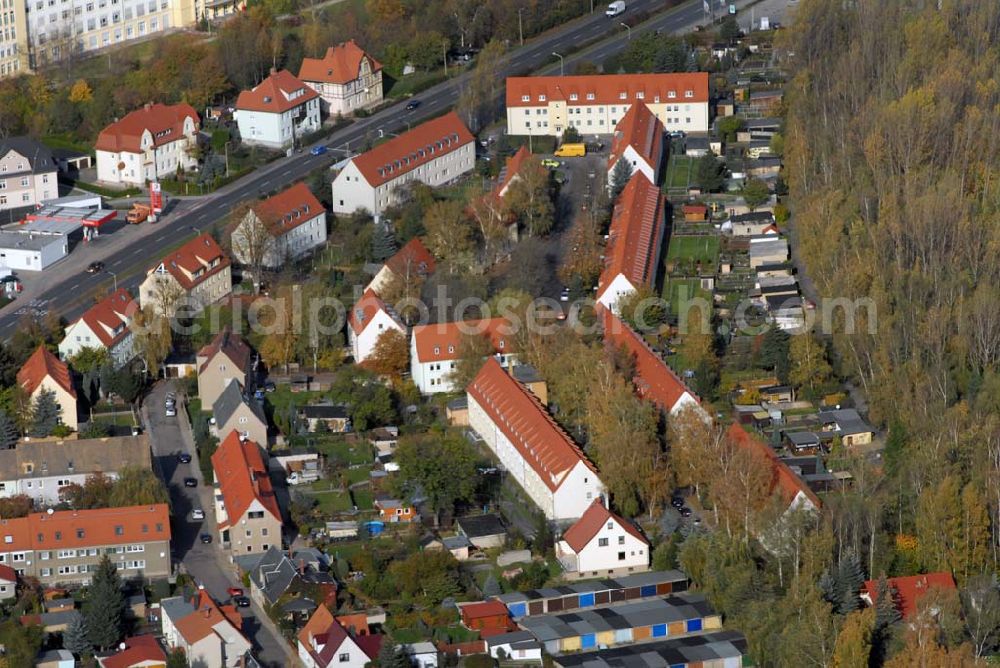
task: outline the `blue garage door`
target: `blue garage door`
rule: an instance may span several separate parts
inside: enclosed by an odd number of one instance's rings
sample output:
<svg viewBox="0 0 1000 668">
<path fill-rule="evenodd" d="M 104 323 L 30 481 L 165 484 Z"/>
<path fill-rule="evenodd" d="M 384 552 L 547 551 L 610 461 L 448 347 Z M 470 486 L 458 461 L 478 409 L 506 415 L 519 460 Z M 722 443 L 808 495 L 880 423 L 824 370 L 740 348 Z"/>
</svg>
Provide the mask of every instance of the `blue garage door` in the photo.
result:
<svg viewBox="0 0 1000 668">
<path fill-rule="evenodd" d="M 652 626 L 652 637 L 663 637 L 667 636 L 667 624 L 658 624 Z"/>
<path fill-rule="evenodd" d="M 579 607 L 589 607 L 595 605 L 595 597 L 594 593 L 579 594 Z"/>
<path fill-rule="evenodd" d="M 592 648 L 596 647 L 596 634 L 587 634 L 582 636 L 581 637 L 581 648 L 585 649 Z"/>
<path fill-rule="evenodd" d="M 686 626 L 688 632 L 696 632 L 702 630 L 702 619 L 692 619 L 687 621 Z"/>
<path fill-rule="evenodd" d="M 641 587 L 640 593 L 641 597 L 651 597 L 656 596 L 656 585 L 649 585 Z"/>
<path fill-rule="evenodd" d="M 520 617 L 526 615 L 526 603 L 513 603 L 508 606 L 509 611 L 512 617 Z"/>
</svg>

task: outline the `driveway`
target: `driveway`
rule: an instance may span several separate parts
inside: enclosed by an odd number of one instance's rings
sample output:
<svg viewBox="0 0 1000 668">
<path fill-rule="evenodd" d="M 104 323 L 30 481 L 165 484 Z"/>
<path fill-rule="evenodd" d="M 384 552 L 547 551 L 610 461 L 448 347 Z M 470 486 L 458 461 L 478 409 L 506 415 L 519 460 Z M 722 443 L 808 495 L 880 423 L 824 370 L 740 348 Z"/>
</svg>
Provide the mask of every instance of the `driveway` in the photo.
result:
<svg viewBox="0 0 1000 668">
<path fill-rule="evenodd" d="M 218 543 L 218 533 L 214 516 L 211 481 L 203 480 L 184 406 L 178 404 L 178 416 L 169 418 L 164 415 L 165 393 L 174 389 L 171 382 L 159 382 L 146 398 L 143 411 L 151 444 L 155 470 L 168 487 L 171 501 L 173 558 L 182 564 L 182 569 L 199 584 L 204 586 L 217 601 L 226 602 L 229 597 L 226 590 L 230 587 L 242 587 L 235 566 L 231 564 Z M 243 632 L 254 645 L 254 653 L 262 666 L 288 666 L 299 665 L 295 654 L 257 604 L 253 603 L 250 608 L 240 608 L 243 619 Z M 191 521 L 191 511 L 196 508 L 204 509 L 206 520 Z M 191 454 L 193 460 L 188 464 L 180 463 L 177 457 L 182 451 Z M 187 477 L 197 478 L 198 486 L 194 488 L 184 487 L 183 480 Z M 202 533 L 211 534 L 211 544 L 201 544 L 199 537 Z"/>
</svg>

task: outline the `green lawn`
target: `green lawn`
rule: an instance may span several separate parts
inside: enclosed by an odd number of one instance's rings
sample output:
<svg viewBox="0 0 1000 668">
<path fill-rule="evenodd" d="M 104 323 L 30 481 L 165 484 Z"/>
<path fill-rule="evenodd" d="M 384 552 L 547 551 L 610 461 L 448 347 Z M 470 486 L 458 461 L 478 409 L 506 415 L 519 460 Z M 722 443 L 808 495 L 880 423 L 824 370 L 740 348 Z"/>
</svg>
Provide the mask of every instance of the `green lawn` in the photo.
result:
<svg viewBox="0 0 1000 668">
<path fill-rule="evenodd" d="M 712 294 L 700 287 L 700 280 L 693 278 L 670 278 L 665 281 L 662 297 L 670 303 L 671 313 L 675 316 L 679 316 L 680 308 L 685 301 L 689 302 L 696 299 L 704 299 L 708 304 L 712 305 Z M 693 311 L 689 316 L 693 318 L 699 317 Z"/>
<path fill-rule="evenodd" d="M 311 434 L 307 436 L 292 437 L 290 445 L 297 446 L 309 445 L 326 457 L 332 465 L 343 466 L 371 464 L 373 460 L 373 454 L 371 446 L 366 439 L 358 439 L 349 443 L 344 435 L 319 434 Z"/>
<path fill-rule="evenodd" d="M 372 510 L 374 507 L 374 495 L 369 489 L 361 489 L 359 490 L 355 490 L 353 494 L 356 503 L 360 511 Z"/>
<path fill-rule="evenodd" d="M 352 507 L 350 496 L 347 492 L 333 491 L 310 495 L 310 497 L 315 499 L 318 503 L 318 508 L 324 516 L 330 516 L 341 513 L 350 511 Z"/>
<path fill-rule="evenodd" d="M 664 187 L 665 189 L 676 188 L 686 190 L 693 179 L 696 159 L 682 155 L 673 155 L 669 158 Z"/>
<path fill-rule="evenodd" d="M 719 237 L 714 235 L 707 235 L 703 236 L 674 236 L 670 237 L 667 259 L 701 261 L 703 265 L 708 265 L 714 269 L 717 262 L 719 251 Z"/>
</svg>

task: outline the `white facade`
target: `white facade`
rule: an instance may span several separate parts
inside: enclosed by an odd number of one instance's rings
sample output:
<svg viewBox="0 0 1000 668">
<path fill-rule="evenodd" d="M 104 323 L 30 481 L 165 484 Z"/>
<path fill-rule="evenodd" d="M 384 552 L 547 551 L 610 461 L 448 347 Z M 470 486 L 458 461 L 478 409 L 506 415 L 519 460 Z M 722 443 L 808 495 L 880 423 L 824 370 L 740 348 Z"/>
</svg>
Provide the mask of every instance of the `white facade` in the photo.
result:
<svg viewBox="0 0 1000 668">
<path fill-rule="evenodd" d="M 628 145 L 619 160 L 625 160 L 632 168 L 632 174 L 640 172 L 646 176 L 651 183 L 656 184 L 658 180 L 657 166 L 651 165 L 646 158 L 639 153 L 632 145 Z M 610 186 L 614 169 L 617 165 L 617 161 L 609 165 L 608 174 L 608 182 Z"/>
<path fill-rule="evenodd" d="M 411 378 L 421 393 L 425 395 L 455 392 L 463 389 L 454 387 L 449 377 L 459 359 L 457 355 L 451 359 L 422 362 L 419 357 L 415 341 L 411 336 L 410 353 L 410 366 Z M 516 356 L 512 354 L 501 354 L 494 355 L 503 368 L 508 368 L 512 364 L 516 363 Z"/>
<path fill-rule="evenodd" d="M 619 300 L 636 292 L 635 286 L 622 274 L 617 274 L 612 280 L 601 292 L 596 301 L 610 310 L 616 312 L 616 306 Z"/>
<path fill-rule="evenodd" d="M 197 167 L 198 162 L 192 151 L 196 143 L 197 130 L 194 119 L 187 117 L 183 123 L 183 133 L 172 141 L 160 143 L 158 147 L 152 133 L 148 129 L 141 135 L 140 146 L 141 152 L 96 150 L 96 166 L 98 180 L 109 183 L 143 186 L 147 181 L 155 181 L 162 178 L 175 176 L 179 168 L 185 172 Z"/>
<path fill-rule="evenodd" d="M 33 477 L 29 479 L 22 479 L 0 480 L 0 498 L 7 498 L 19 495 L 25 495 L 31 497 L 35 502 L 36 506 L 54 506 L 60 503 L 59 489 L 67 485 L 74 484 L 82 486 L 88 477 L 94 474 L 93 470 L 76 473 L 68 473 L 43 477 Z M 103 472 L 104 477 L 114 481 L 118 476 L 116 472 Z"/>
<path fill-rule="evenodd" d="M 355 363 L 361 363 L 370 357 L 380 336 L 391 328 L 406 336 L 406 328 L 384 310 L 378 310 L 359 333 L 355 333 L 353 327 L 348 327 L 349 342 Z"/>
<path fill-rule="evenodd" d="M 287 260 L 296 260 L 308 254 L 314 249 L 322 245 L 327 240 L 326 211 L 321 209 L 314 217 L 274 237 L 274 241 L 264 254 L 263 265 L 271 269 L 280 269 Z M 244 220 L 232 233 L 232 250 L 235 257 L 245 265 L 248 261 L 244 252 L 246 245 L 242 240 L 248 221 Z"/>
<path fill-rule="evenodd" d="M 502 465 L 550 521 L 577 520 L 603 491 L 603 484 L 594 472 L 582 461 L 577 462 L 555 490 L 550 489 L 535 470 L 528 464 L 508 438 L 473 397 L 468 395 L 469 424 L 497 457 Z"/>
<path fill-rule="evenodd" d="M 630 108 L 631 102 L 626 101 L 616 104 L 586 104 L 586 100 L 569 101 L 554 100 L 529 106 L 507 106 L 507 135 L 561 136 L 566 127 L 574 127 L 582 134 L 612 134 L 619 121 Z M 647 107 L 659 118 L 668 132 L 682 131 L 688 133 L 707 133 L 709 129 L 709 117 L 708 102 L 686 101 L 682 98 L 663 103 L 646 103 Z"/>
<path fill-rule="evenodd" d="M 313 644 L 311 648 L 304 645 L 300 638 L 297 643 L 299 659 L 306 668 L 328 668 L 332 667 L 341 668 L 363 668 L 367 664 L 371 663 L 372 659 L 365 653 L 349 635 L 345 636 L 329 662 L 322 664 L 314 659 L 310 649 L 318 654 L 324 647 L 318 644 L 314 635 L 312 640 Z"/>
<path fill-rule="evenodd" d="M 82 318 L 69 325 L 65 331 L 65 335 L 58 348 L 60 357 L 64 360 L 74 356 L 85 348 L 102 348 L 106 349 L 114 369 L 120 368 L 134 357 L 135 341 L 133 333 L 130 331 L 109 349 L 104 346 L 100 339 Z"/>
<path fill-rule="evenodd" d="M 8 153 L 0 158 L 0 210 L 12 209 L 41 204 L 42 202 L 58 197 L 57 173 L 54 161 L 48 156 L 48 167 L 36 166 L 37 172 L 33 173 L 28 159 L 12 148 Z"/>
<path fill-rule="evenodd" d="M 320 97 L 315 97 L 288 110 L 281 112 L 275 112 L 239 109 L 235 113 L 242 143 L 259 145 L 271 148 L 280 149 L 291 146 L 297 137 L 318 131 L 321 127 L 320 110 Z"/>
<path fill-rule="evenodd" d="M 420 182 L 432 187 L 443 185 L 474 169 L 475 163 L 475 151 L 474 142 L 470 141 L 452 151 L 428 161 L 386 182 L 373 186 L 355 163 L 355 159 L 351 159 L 332 181 L 332 212 L 347 215 L 363 208 L 374 215 L 381 214 L 385 209 L 397 203 L 399 198 L 396 191 L 400 187 L 412 182 Z"/>
<path fill-rule="evenodd" d="M 21 232 L 0 232 L 0 268 L 25 271 L 40 271 L 67 256 L 69 251 L 69 244 L 67 235 L 49 235 L 29 234 Z"/>
<path fill-rule="evenodd" d="M 624 529 L 616 518 L 610 517 L 602 527 L 580 551 L 575 551 L 564 539 L 556 545 L 556 555 L 567 569 L 579 573 L 581 577 L 585 575 L 605 575 L 610 572 L 623 573 L 644 571 L 649 568 L 649 545 Z"/>
</svg>

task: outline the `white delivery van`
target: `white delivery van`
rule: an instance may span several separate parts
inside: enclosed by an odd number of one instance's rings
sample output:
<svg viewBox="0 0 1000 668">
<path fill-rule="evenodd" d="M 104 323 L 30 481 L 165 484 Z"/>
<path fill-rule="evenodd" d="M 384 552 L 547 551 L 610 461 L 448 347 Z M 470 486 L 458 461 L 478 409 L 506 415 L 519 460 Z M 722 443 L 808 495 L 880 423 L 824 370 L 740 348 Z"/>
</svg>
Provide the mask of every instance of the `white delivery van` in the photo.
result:
<svg viewBox="0 0 1000 668">
<path fill-rule="evenodd" d="M 606 16 L 611 17 L 617 16 L 623 13 L 626 8 L 626 4 L 624 0 L 616 0 L 615 2 L 611 2 L 608 6 L 606 12 Z"/>
</svg>

